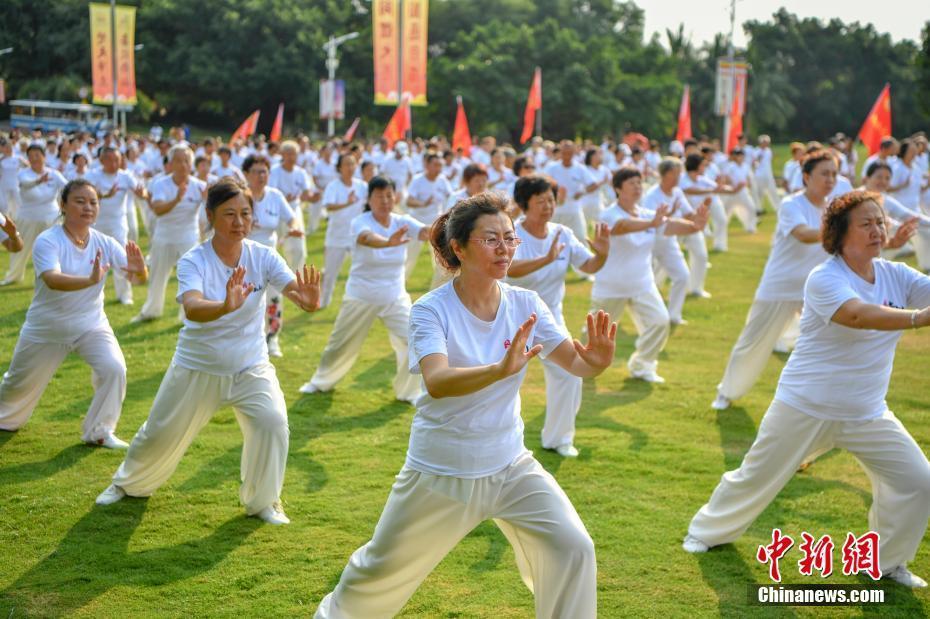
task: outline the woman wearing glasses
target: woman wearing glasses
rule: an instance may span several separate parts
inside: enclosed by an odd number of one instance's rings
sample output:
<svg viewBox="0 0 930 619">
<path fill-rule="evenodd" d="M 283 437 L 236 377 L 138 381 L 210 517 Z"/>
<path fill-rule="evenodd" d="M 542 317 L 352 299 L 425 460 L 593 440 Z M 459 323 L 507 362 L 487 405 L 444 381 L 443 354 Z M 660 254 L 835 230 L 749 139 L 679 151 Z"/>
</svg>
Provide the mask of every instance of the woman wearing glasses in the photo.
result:
<svg viewBox="0 0 930 619">
<path fill-rule="evenodd" d="M 396 479 L 372 539 L 353 554 L 334 591 L 322 600 L 315 617 L 390 617 L 398 613 L 420 583 L 457 543 L 484 520 L 493 519 L 513 546 L 524 583 L 535 593 L 536 617 L 592 618 L 596 616 L 596 566 L 593 542 L 566 494 L 524 446 L 519 393 L 529 360 L 540 354 L 576 376 L 597 377 L 612 362 L 616 327 L 604 312 L 586 317 L 591 340 L 586 347 L 571 339 L 536 292 L 502 284 L 519 241 L 507 212 L 508 201 L 495 192 L 486 192 L 461 202 L 439 218 L 432 228 L 431 241 L 443 267 L 457 272 L 455 279 L 421 297 L 410 311 L 410 368 L 421 375 L 427 392 L 417 402 L 406 462 Z"/>
<path fill-rule="evenodd" d="M 400 215 L 392 212 L 395 202 L 395 188 L 393 180 L 377 175 L 368 184 L 368 200 L 363 213 L 352 220 L 350 227 L 353 244 L 350 271 L 341 305 L 332 332 L 317 369 L 310 381 L 299 388 L 302 393 L 329 392 L 350 370 L 375 319 L 379 318 L 388 330 L 390 341 L 396 356 L 397 368 L 393 384 L 396 399 L 413 403 L 420 394 L 419 382 L 407 369 L 408 333 L 411 299 L 405 288 L 406 245 L 412 236 L 422 240 L 429 239 L 429 228 L 409 215 Z"/>
</svg>

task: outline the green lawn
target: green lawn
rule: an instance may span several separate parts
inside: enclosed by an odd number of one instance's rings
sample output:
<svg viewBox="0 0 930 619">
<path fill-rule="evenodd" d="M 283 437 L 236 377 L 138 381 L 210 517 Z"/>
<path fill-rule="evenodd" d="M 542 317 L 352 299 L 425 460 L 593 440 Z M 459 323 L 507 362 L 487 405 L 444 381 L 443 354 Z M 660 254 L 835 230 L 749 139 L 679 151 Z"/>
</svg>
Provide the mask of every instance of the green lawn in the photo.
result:
<svg viewBox="0 0 930 619">
<path fill-rule="evenodd" d="M 394 401 L 390 385 L 394 363 L 385 329 L 376 325 L 354 370 L 333 394 L 302 396 L 296 390 L 313 372 L 339 305 L 311 316 L 287 307 L 282 341 L 285 357 L 275 363 L 289 406 L 291 445 L 283 497 L 292 525 L 274 528 L 244 517 L 237 493 L 241 435 L 230 409 L 222 410 L 197 438 L 171 480 L 149 500 L 130 499 L 103 509 L 93 503 L 120 462 L 123 454 L 80 444 L 79 423 L 91 396 L 89 368 L 70 356 L 57 373 L 29 424 L 18 433 L 0 435 L 0 617 L 47 616 L 119 617 L 154 616 L 308 616 L 335 583 L 351 552 L 369 539 L 395 475 L 403 463 L 413 408 Z M 527 445 L 567 491 L 597 544 L 600 616 L 774 616 L 925 615 L 930 607 L 929 594 L 893 587 L 894 604 L 886 607 L 764 609 L 747 605 L 747 584 L 767 582 L 767 567 L 755 561 L 755 550 L 776 525 L 799 541 L 801 531 L 833 535 L 839 547 L 847 531 L 866 532 L 870 490 L 865 474 L 850 455 L 832 451 L 792 481 L 739 542 L 698 557 L 683 553 L 679 544 L 691 515 L 707 498 L 723 472 L 738 465 L 771 398 L 784 357 L 774 355 L 757 387 L 733 409 L 718 414 L 708 406 L 743 321 L 766 256 L 775 217 L 768 213 L 755 237 L 732 228 L 729 254 L 714 254 L 707 287 L 714 299 L 687 302 L 684 315 L 690 322 L 671 337 L 659 369 L 669 383 L 655 387 L 629 379 L 624 360 L 633 348 L 632 324 L 624 317 L 615 367 L 586 384 L 576 440 L 582 456 L 568 461 L 539 448 L 545 402 L 541 366 L 533 362 L 522 393 Z M 477 528 L 435 569 L 403 610 L 406 617 L 530 617 L 534 600 L 519 578 L 510 546 L 490 521 Z M 173 316 L 145 325 L 128 324 L 146 293 L 138 289 L 136 308 L 116 306 L 109 286 L 107 310 L 129 365 L 129 387 L 118 434 L 128 440 L 142 423 L 173 352 L 179 325 Z M 906 333 L 901 342 L 888 402 L 921 445 L 930 442 L 925 362 L 930 333 Z M 7 365 L 31 296 L 31 285 L 0 288 L 0 368 Z M 588 306 L 590 284 L 570 275 L 565 310 L 569 326 L 577 334 Z M 798 574 L 796 547 L 781 564 L 786 583 L 820 582 Z M 410 291 L 421 296 L 429 283 L 429 261 L 424 251 Z M 912 566 L 917 574 L 930 575 L 930 545 L 924 544 Z M 322 260 L 322 232 L 309 239 L 312 261 Z M 828 582 L 856 583 L 864 580 L 833 575 Z"/>
</svg>

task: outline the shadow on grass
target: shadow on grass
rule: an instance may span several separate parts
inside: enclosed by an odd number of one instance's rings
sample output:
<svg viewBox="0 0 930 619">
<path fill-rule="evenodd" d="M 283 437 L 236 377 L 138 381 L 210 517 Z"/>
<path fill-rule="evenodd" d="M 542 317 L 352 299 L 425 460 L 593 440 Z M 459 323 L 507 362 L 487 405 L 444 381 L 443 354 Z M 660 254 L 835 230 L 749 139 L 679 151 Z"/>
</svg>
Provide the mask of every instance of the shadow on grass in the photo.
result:
<svg viewBox="0 0 930 619">
<path fill-rule="evenodd" d="M 756 583 L 754 577 L 748 565 L 736 549 L 730 543 L 712 549 L 708 552 L 696 555 L 703 579 L 714 591 L 717 597 L 717 616 L 740 619 L 750 616 L 795 617 L 796 613 L 790 607 L 769 607 L 751 606 L 748 602 L 748 585 Z"/>
<path fill-rule="evenodd" d="M 95 506 L 70 529 L 54 551 L 18 579 L 0 594 L 0 606 L 10 618 L 37 614 L 59 617 L 73 614 L 115 586 L 156 587 L 183 580 L 207 572 L 225 559 L 227 555 L 241 545 L 262 524 L 257 519 L 240 516 L 229 519 L 207 537 L 181 542 L 173 546 L 134 552 L 127 551 L 130 541 L 143 516 L 147 506 L 146 499 L 132 499 L 107 507 Z"/>
<path fill-rule="evenodd" d="M 29 482 L 50 477 L 76 464 L 81 460 L 91 454 L 95 447 L 83 444 L 72 445 L 63 449 L 53 456 L 43 461 L 34 461 L 0 469 L 0 481 L 3 485 Z"/>
</svg>

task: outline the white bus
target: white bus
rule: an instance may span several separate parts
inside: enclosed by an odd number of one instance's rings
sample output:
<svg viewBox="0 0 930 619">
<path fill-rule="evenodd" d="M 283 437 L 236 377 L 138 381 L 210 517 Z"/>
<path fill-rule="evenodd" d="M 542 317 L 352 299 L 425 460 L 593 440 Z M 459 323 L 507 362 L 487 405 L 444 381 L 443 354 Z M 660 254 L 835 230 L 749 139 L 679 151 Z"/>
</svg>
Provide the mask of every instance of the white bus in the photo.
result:
<svg viewBox="0 0 930 619">
<path fill-rule="evenodd" d="M 8 101 L 11 107 L 10 126 L 29 130 L 40 128 L 44 131 L 57 129 L 67 133 L 78 131 L 95 132 L 108 129 L 111 125 L 107 115 L 107 108 L 84 103 L 57 102 L 38 100 L 19 99 Z"/>
</svg>

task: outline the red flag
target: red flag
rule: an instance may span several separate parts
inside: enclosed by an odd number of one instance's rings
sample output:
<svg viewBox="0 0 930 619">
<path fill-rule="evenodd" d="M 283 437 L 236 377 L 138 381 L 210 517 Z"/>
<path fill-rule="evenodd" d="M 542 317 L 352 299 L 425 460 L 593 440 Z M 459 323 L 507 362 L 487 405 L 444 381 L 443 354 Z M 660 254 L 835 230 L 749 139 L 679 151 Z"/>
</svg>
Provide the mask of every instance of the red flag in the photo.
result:
<svg viewBox="0 0 930 619">
<path fill-rule="evenodd" d="M 730 124 L 725 151 L 728 155 L 737 145 L 739 135 L 743 133 L 743 129 L 742 116 L 739 112 L 739 108 L 738 94 L 734 94 L 733 102 L 729 118 Z"/>
<path fill-rule="evenodd" d="M 532 135 L 535 121 L 535 115 L 542 107 L 541 70 L 538 66 L 535 70 L 532 84 L 530 89 L 524 114 L 524 125 L 520 140 L 521 144 L 529 140 Z"/>
<path fill-rule="evenodd" d="M 858 133 L 858 137 L 868 149 L 870 155 L 879 151 L 881 140 L 892 134 L 890 84 L 886 83 L 865 121 Z"/>
<path fill-rule="evenodd" d="M 358 127 L 360 122 L 360 117 L 356 117 L 355 119 L 343 136 L 343 142 L 351 142 Z"/>
<path fill-rule="evenodd" d="M 394 143 L 404 138 L 406 132 L 412 128 L 409 100 L 405 97 L 400 105 L 396 109 L 384 131 L 383 136 L 388 142 L 388 149 L 393 148 Z"/>
<path fill-rule="evenodd" d="M 248 137 L 255 133 L 255 132 L 260 114 L 260 110 L 256 110 L 251 114 L 250 114 L 236 130 L 230 138 L 230 143 L 234 142 L 237 139 Z"/>
<path fill-rule="evenodd" d="M 453 152 L 457 152 L 458 148 L 462 148 L 463 152 L 466 157 L 470 156 L 472 141 L 464 108 L 461 96 L 457 96 L 457 110 L 453 134 L 452 147 Z"/>
<path fill-rule="evenodd" d="M 279 141 L 281 137 L 283 128 L 283 117 L 284 105 L 282 101 L 279 105 L 274 123 L 269 136 L 270 141 L 275 142 Z"/>
<path fill-rule="evenodd" d="M 683 92 L 678 115 L 678 126 L 676 136 L 676 140 L 683 142 L 687 139 L 692 138 L 690 100 L 690 86 L 686 85 Z"/>
</svg>

